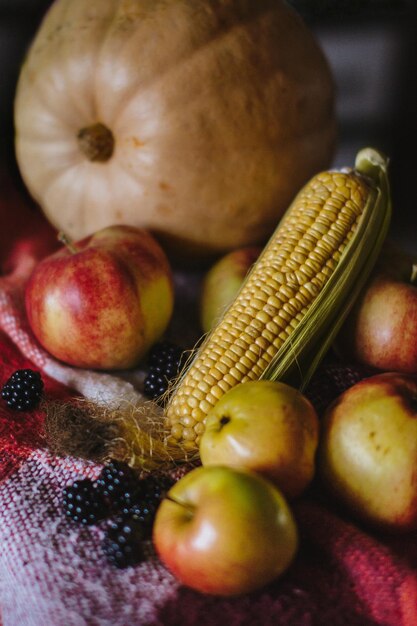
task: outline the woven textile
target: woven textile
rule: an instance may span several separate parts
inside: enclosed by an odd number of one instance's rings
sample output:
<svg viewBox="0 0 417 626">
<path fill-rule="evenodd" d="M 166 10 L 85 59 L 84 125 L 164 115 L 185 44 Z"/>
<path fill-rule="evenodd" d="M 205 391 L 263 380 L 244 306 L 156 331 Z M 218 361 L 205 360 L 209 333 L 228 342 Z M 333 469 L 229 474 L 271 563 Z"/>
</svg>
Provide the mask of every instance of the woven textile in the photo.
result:
<svg viewBox="0 0 417 626">
<path fill-rule="evenodd" d="M 101 467 L 72 458 L 55 458 L 48 452 L 43 437 L 43 415 L 40 411 L 18 414 L 10 412 L 2 401 L 0 405 L 0 608 L 3 626 L 185 626 L 189 625 L 270 626 L 417 626 L 417 534 L 393 537 L 367 530 L 338 509 L 316 482 L 293 506 L 300 533 L 300 548 L 295 561 L 283 577 L 258 592 L 240 598 L 224 599 L 206 596 L 181 586 L 162 565 L 149 544 L 147 561 L 133 568 L 118 570 L 106 562 L 101 548 L 106 522 L 92 527 L 80 527 L 65 518 L 60 507 L 62 488 L 78 477 L 96 477 Z M 107 400 L 121 393 L 132 394 L 139 402 L 141 397 L 132 384 L 123 378 L 76 370 L 57 363 L 38 346 L 26 323 L 22 301 L 24 283 L 35 262 L 55 246 L 55 234 L 45 223 L 33 207 L 28 206 L 12 189 L 0 201 L 0 385 L 18 368 L 31 367 L 42 370 L 47 398 L 63 400 L 76 393 Z M 328 361 L 312 381 L 308 393 L 320 413 L 337 394 L 369 373 Z"/>
</svg>

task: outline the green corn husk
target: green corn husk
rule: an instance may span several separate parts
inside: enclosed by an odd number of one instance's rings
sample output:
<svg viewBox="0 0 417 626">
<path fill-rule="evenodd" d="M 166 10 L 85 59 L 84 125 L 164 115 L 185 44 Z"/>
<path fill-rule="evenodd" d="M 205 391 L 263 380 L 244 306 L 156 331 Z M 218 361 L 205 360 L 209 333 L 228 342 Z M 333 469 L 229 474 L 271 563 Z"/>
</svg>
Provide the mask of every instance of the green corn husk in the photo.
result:
<svg viewBox="0 0 417 626">
<path fill-rule="evenodd" d="M 310 284 L 301 315 L 300 300 L 296 306 L 288 304 L 297 292 L 297 284 L 303 287 L 299 276 L 290 270 L 303 262 L 298 255 L 291 264 L 291 251 L 298 237 L 308 229 L 308 220 L 317 214 L 321 203 L 320 174 L 312 179 L 295 199 L 278 225 L 257 261 L 246 277 L 234 301 L 202 344 L 174 387 L 166 409 L 167 420 L 171 427 L 172 439 L 189 450 L 197 450 L 207 414 L 221 396 L 238 383 L 263 378 L 283 381 L 304 390 L 332 342 L 375 265 L 390 225 L 391 207 L 387 170 L 388 158 L 372 148 L 365 148 L 358 153 L 354 168 L 344 168 L 340 172 L 357 184 L 350 189 L 366 189 L 366 195 L 357 198 L 362 203 L 353 226 L 343 219 L 339 221 L 339 228 L 346 229 L 344 240 L 335 238 L 320 243 L 315 233 L 328 232 L 330 218 L 326 218 L 323 227 L 310 233 L 304 243 L 303 252 L 311 244 L 314 254 L 310 260 L 320 273 L 318 293 L 312 297 Z M 352 215 L 350 203 L 356 199 L 345 194 L 342 179 L 340 192 L 331 186 L 340 219 L 345 208 L 348 216 Z M 335 254 L 339 252 L 336 263 L 326 264 L 333 245 Z M 274 298 L 272 286 L 282 304 L 267 304 L 269 297 Z M 337 174 L 337 170 L 324 173 L 323 185 L 327 185 L 326 174 Z M 252 306 L 250 298 L 254 298 L 257 306 Z M 285 284 L 287 273 L 289 281 L 287 290 Z M 266 328 L 271 321 L 273 330 Z"/>
<path fill-rule="evenodd" d="M 356 231 L 344 251 L 336 268 L 326 284 L 316 298 L 307 313 L 281 348 L 263 373 L 261 378 L 286 382 L 297 386 L 301 391 L 305 389 L 323 358 L 329 349 L 342 325 L 375 265 L 388 232 L 391 218 L 391 200 L 387 170 L 388 160 L 383 154 L 371 148 L 365 148 L 358 153 L 355 162 L 355 172 L 359 175 L 367 177 L 373 188 L 359 221 Z"/>
</svg>

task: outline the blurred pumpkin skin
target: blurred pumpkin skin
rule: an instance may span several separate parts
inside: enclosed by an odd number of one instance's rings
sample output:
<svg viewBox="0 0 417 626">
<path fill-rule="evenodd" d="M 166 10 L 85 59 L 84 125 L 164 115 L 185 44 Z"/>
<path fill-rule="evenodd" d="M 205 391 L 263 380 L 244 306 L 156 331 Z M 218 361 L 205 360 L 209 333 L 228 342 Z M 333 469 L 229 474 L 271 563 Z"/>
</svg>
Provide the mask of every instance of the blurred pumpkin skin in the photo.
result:
<svg viewBox="0 0 417 626">
<path fill-rule="evenodd" d="M 328 64 L 312 33 L 292 8 L 278 0 L 55 0 L 41 25 L 21 69 L 15 101 L 16 154 L 23 180 L 51 223 L 76 240 L 111 224 L 122 223 L 151 229 L 174 250 L 199 255 L 223 253 L 231 249 L 265 242 L 298 189 L 315 173 L 331 163 L 336 133 L 333 80 Z M 78 134 L 98 124 L 109 131 L 113 144 L 107 143 L 97 161 L 85 154 Z"/>
</svg>

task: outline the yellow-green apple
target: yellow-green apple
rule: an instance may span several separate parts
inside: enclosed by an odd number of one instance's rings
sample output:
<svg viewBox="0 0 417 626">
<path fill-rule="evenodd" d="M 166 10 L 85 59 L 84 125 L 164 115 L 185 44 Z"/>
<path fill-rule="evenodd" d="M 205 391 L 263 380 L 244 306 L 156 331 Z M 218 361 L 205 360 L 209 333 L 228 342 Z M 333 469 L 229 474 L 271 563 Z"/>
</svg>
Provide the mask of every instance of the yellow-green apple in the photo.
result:
<svg viewBox="0 0 417 626">
<path fill-rule="evenodd" d="M 208 332 L 212 329 L 223 313 L 234 300 L 249 270 L 257 259 L 262 249 L 263 248 L 257 246 L 241 248 L 233 251 L 225 255 L 215 262 L 205 275 L 202 284 L 200 299 L 200 322 L 204 332 Z"/>
<path fill-rule="evenodd" d="M 132 367 L 140 361 L 153 343 L 159 339 L 167 327 L 173 311 L 174 293 L 171 268 L 164 252 L 154 237 L 145 230 L 123 225 L 116 225 L 101 230 L 81 241 L 64 246 L 55 253 L 43 259 L 35 268 L 26 286 L 25 301 L 28 321 L 37 339 L 48 352 L 62 361 L 78 367 L 100 369 L 119 369 Z"/>
<path fill-rule="evenodd" d="M 381 259 L 373 275 L 349 314 L 340 332 L 336 342 L 337 349 L 344 358 L 352 359 L 382 371 L 396 371 L 404 373 L 417 373 L 417 266 L 416 259 L 391 247 Z"/>
<path fill-rule="evenodd" d="M 200 467 L 187 474 L 172 487 L 158 508 L 153 528 L 153 542 L 158 554 L 169 570 L 184 584 L 203 593 L 225 596 L 240 595 L 264 586 L 280 575 L 287 569 L 296 553 L 298 544 L 297 526 L 292 513 L 284 497 L 274 485 L 255 473 L 223 467 Z"/>
<path fill-rule="evenodd" d="M 276 484 L 286 497 L 292 498 L 300 495 L 313 478 L 315 471 L 315 456 L 318 444 L 319 430 L 319 421 L 316 411 L 310 401 L 298 390 L 284 383 L 264 380 L 256 380 L 238 384 L 221 397 L 207 415 L 204 432 L 200 441 L 200 457 L 203 465 L 223 465 L 239 468 L 246 468 L 259 473 L 268 478 Z"/>
<path fill-rule="evenodd" d="M 362 380 L 343 393 L 326 411 L 323 420 L 318 456 L 319 473 L 330 490 L 354 515 L 379 528 L 401 531 L 417 529 L 417 376 L 397 373 L 381 373 Z"/>
</svg>

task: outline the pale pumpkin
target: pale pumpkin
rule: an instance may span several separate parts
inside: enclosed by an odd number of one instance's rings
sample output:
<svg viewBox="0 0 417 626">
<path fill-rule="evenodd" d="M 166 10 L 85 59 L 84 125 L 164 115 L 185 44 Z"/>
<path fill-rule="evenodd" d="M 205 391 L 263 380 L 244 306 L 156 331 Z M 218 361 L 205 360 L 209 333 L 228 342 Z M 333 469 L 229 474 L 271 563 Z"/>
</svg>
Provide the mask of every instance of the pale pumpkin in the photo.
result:
<svg viewBox="0 0 417 626">
<path fill-rule="evenodd" d="M 312 32 L 286 3 L 275 0 L 56 0 L 43 20 L 21 68 L 15 102 L 16 154 L 23 179 L 51 223 L 76 240 L 110 224 L 121 223 L 147 227 L 176 248 L 199 254 L 216 253 L 265 241 L 297 190 L 314 173 L 330 164 L 335 138 L 334 85 L 329 66 Z"/>
</svg>

